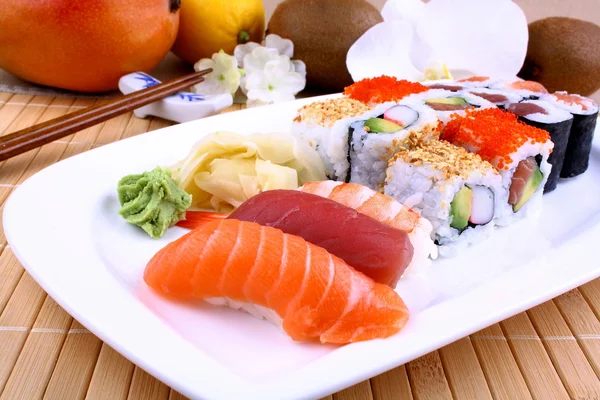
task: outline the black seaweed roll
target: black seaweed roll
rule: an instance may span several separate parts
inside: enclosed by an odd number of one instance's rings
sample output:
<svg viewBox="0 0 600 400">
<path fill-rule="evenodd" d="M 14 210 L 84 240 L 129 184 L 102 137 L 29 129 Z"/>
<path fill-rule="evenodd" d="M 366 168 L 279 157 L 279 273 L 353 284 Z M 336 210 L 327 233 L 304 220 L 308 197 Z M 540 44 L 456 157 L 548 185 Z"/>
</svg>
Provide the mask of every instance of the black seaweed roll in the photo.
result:
<svg viewBox="0 0 600 400">
<path fill-rule="evenodd" d="M 585 172 L 588 167 L 593 138 L 597 123 L 599 106 L 593 100 L 579 95 L 569 94 L 565 92 L 556 92 L 543 98 L 554 105 L 571 113 L 574 117 L 564 163 L 560 175 L 563 178 L 571 178 L 579 175 Z"/>
<path fill-rule="evenodd" d="M 548 102 L 539 100 L 528 100 L 518 103 L 512 103 L 507 105 L 506 109 L 518 116 L 520 120 L 529 125 L 548 131 L 555 147 L 549 157 L 548 162 L 553 166 L 549 177 L 544 189 L 544 193 L 548 193 L 556 189 L 565 158 L 573 121 L 573 117 L 569 112 L 554 106 Z"/>
</svg>

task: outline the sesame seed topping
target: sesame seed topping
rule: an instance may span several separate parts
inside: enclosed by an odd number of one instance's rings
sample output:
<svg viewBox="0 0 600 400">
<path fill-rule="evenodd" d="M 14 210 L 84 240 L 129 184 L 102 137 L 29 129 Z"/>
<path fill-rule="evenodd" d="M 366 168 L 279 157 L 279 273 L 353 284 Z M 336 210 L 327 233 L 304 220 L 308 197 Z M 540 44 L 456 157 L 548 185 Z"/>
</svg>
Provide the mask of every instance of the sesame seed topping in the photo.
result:
<svg viewBox="0 0 600 400">
<path fill-rule="evenodd" d="M 296 122 L 308 121 L 316 123 L 320 125 L 330 127 L 336 122 L 342 119 L 356 117 L 371 110 L 372 108 L 358 101 L 347 98 L 338 98 L 329 100 L 311 103 L 302 107 L 298 110 L 298 114 L 294 120 Z"/>
<path fill-rule="evenodd" d="M 446 180 L 457 175 L 467 179 L 472 172 L 479 171 L 483 174 L 488 173 L 497 174 L 497 172 L 489 162 L 485 161 L 477 154 L 468 152 L 466 149 L 454 145 L 444 140 L 432 140 L 432 141 L 421 143 L 420 146 L 411 150 L 400 149 L 390 162 L 390 166 L 399 159 L 415 166 L 425 165 L 442 173 L 442 179 Z"/>
</svg>

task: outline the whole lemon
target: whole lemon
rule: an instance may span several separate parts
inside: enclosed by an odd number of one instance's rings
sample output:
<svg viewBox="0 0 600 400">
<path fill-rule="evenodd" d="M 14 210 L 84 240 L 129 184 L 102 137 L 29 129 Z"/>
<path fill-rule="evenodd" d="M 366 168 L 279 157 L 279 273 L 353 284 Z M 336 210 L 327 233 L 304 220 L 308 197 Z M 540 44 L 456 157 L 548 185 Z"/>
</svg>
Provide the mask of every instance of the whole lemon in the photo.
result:
<svg viewBox="0 0 600 400">
<path fill-rule="evenodd" d="M 251 41 L 260 43 L 264 39 L 265 27 L 265 15 L 264 6 L 261 0 L 185 0 L 181 2 L 179 31 L 172 52 L 189 63 L 195 63 L 204 58 L 209 58 L 214 54 L 222 50 L 232 55 L 236 45 Z"/>
</svg>

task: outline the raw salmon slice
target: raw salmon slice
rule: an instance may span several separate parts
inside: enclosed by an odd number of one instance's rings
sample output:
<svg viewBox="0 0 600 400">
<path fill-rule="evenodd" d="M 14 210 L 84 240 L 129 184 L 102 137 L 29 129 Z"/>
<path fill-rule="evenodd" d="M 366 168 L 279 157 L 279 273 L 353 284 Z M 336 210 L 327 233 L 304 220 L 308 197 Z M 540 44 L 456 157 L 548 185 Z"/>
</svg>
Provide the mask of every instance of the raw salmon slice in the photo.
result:
<svg viewBox="0 0 600 400">
<path fill-rule="evenodd" d="M 180 300 L 225 298 L 237 302 L 249 303 L 272 310 L 280 317 L 283 330 L 293 339 L 299 341 L 319 341 L 323 343 L 342 344 L 388 337 L 400 331 L 409 319 L 409 311 L 400 296 L 390 287 L 376 282 L 349 266 L 339 258 L 297 236 L 284 233 L 278 229 L 233 219 L 225 219 L 209 222 L 165 246 L 150 261 L 145 269 L 144 280 L 149 287 L 160 294 Z"/>
</svg>

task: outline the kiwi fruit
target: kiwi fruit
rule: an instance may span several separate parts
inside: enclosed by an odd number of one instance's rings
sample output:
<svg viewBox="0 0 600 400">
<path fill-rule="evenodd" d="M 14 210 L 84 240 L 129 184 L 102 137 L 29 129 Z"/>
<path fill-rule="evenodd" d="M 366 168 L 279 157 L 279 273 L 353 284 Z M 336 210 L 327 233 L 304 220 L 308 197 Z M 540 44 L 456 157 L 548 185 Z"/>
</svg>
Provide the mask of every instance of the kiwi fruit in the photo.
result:
<svg viewBox="0 0 600 400">
<path fill-rule="evenodd" d="M 564 91 L 585 96 L 590 96 L 600 88 L 600 26 L 590 22 L 572 18 L 562 17 L 551 17 L 529 23 L 529 41 L 526 59 L 518 76 L 524 79 L 536 81 L 542 84 L 550 91 Z"/>
<path fill-rule="evenodd" d="M 377 8 L 365 0 L 285 0 L 277 6 L 268 24 L 267 34 L 275 34 L 293 41 L 294 47 L 294 54 L 293 59 L 301 60 L 306 64 L 307 74 L 307 87 L 338 91 L 353 83 L 351 76 L 346 67 L 346 56 L 349 49 L 370 27 L 384 21 Z"/>
</svg>

